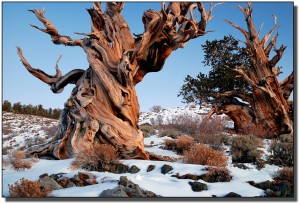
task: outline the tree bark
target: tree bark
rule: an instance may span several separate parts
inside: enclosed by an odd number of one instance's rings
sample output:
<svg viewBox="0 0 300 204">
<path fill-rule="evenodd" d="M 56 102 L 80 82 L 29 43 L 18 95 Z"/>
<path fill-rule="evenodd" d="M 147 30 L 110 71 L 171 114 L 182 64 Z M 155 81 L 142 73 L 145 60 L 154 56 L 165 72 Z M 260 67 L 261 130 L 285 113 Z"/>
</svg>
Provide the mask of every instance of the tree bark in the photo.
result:
<svg viewBox="0 0 300 204">
<path fill-rule="evenodd" d="M 22 50 L 18 47 L 18 53 L 23 64 L 30 73 L 45 83 L 50 85 L 53 92 L 59 94 L 67 84 L 76 84 L 60 117 L 59 124 L 52 141 L 41 146 L 35 146 L 28 150 L 29 155 L 54 157 L 56 159 L 65 159 L 73 156 L 83 150 L 90 149 L 97 143 L 109 144 L 117 148 L 121 158 L 151 159 L 149 155 L 144 149 L 143 134 L 138 125 L 139 113 L 139 104 L 136 94 L 135 85 L 141 81 L 147 73 L 160 71 L 172 51 L 183 47 L 189 40 L 204 35 L 207 22 L 212 18 L 213 4 L 207 13 L 202 3 L 190 3 L 170 2 L 166 10 L 164 2 L 160 11 L 148 10 L 144 12 L 142 19 L 144 26 L 144 33 L 133 37 L 127 24 L 123 17 L 121 12 L 124 7 L 124 3 L 108 2 L 104 13 L 101 8 L 101 3 L 96 2 L 92 8 L 87 10 L 91 17 L 91 33 L 76 33 L 88 37 L 74 40 L 67 36 L 61 35 L 50 21 L 44 17 L 45 10 L 31 10 L 44 25 L 45 29 L 32 25 L 35 28 L 50 35 L 54 44 L 69 46 L 79 46 L 85 51 L 89 64 L 89 68 L 85 70 L 74 70 L 63 76 L 56 65 L 57 74 L 53 76 L 48 75 L 39 69 L 32 68 L 23 55 Z M 201 13 L 201 22 L 194 21 L 193 14 L 195 7 Z M 186 17 L 190 12 L 190 18 Z"/>
<path fill-rule="evenodd" d="M 247 31 L 235 24 L 229 21 L 225 21 L 240 31 L 245 37 L 246 41 L 244 42 L 252 61 L 253 67 L 240 66 L 233 69 L 246 80 L 252 87 L 252 95 L 253 101 L 250 106 L 255 116 L 255 124 L 263 124 L 264 128 L 276 136 L 283 134 L 293 134 L 293 121 L 290 112 L 294 112 L 288 102 L 288 99 L 293 89 L 293 82 L 294 80 L 293 73 L 280 84 L 277 77 L 281 72 L 281 67 L 276 68 L 276 64 L 281 58 L 286 47 L 282 45 L 279 49 L 276 48 L 276 44 L 278 33 L 267 43 L 275 29 L 278 28 L 276 21 L 276 16 L 274 16 L 274 27 L 260 40 L 259 35 L 260 31 L 257 33 L 252 19 L 252 10 L 251 3 L 247 3 L 249 7 L 245 8 L 238 6 L 243 13 L 247 24 Z M 271 59 L 269 56 L 273 47 L 275 54 Z"/>
</svg>

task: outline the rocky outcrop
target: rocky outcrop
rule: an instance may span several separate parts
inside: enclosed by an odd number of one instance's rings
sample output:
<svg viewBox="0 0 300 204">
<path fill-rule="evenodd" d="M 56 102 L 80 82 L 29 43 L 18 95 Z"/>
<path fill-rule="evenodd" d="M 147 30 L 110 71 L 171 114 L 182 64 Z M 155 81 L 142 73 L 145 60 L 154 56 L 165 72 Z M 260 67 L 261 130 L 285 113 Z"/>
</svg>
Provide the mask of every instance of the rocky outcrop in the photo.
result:
<svg viewBox="0 0 300 204">
<path fill-rule="evenodd" d="M 129 180 L 128 180 L 126 176 L 121 176 L 120 179 L 118 187 L 117 187 L 113 189 L 104 190 L 100 195 L 99 197 L 161 197 L 150 191 L 145 190 L 139 187 L 140 186 L 136 184 Z"/>
</svg>

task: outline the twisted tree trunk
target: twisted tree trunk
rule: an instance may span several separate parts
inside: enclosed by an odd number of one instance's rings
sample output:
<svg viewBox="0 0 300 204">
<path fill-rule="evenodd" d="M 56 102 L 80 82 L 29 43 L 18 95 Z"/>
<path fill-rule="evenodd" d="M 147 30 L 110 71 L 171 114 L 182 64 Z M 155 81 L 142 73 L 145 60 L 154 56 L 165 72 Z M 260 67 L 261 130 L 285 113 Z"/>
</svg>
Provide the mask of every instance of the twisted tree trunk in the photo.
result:
<svg viewBox="0 0 300 204">
<path fill-rule="evenodd" d="M 80 151 L 93 148 L 96 143 L 110 144 L 117 148 L 122 158 L 130 158 L 149 159 L 149 154 L 144 150 L 143 135 L 138 126 L 139 112 L 139 104 L 136 94 L 135 85 L 140 82 L 147 73 L 160 71 L 166 60 L 173 50 L 184 47 L 185 43 L 194 38 L 204 35 L 207 22 L 212 18 L 212 4 L 208 13 L 202 3 L 169 3 L 166 10 L 164 2 L 160 11 L 149 10 L 145 11 L 142 19 L 144 26 L 144 33 L 133 38 L 128 26 L 121 13 L 125 3 L 118 3 L 108 2 L 104 13 L 100 3 L 94 3 L 93 8 L 87 10 L 91 17 L 91 25 L 92 29 L 90 33 L 76 33 L 88 37 L 74 40 L 67 36 L 60 35 L 54 25 L 44 17 L 45 10 L 31 10 L 44 25 L 45 29 L 32 25 L 34 27 L 50 35 L 54 44 L 69 46 L 79 46 L 85 51 L 90 66 L 87 70 L 76 69 L 62 76 L 56 62 L 56 74 L 51 76 L 38 69 L 32 68 L 22 54 L 22 50 L 18 47 L 18 53 L 25 68 L 33 75 L 45 83 L 50 85 L 53 93 L 60 93 L 67 84 L 76 84 L 60 117 L 58 128 L 50 143 L 39 146 L 35 146 L 28 150 L 28 154 L 39 156 L 49 156 L 58 159 L 70 158 Z M 201 22 L 196 22 L 193 17 L 193 11 L 196 7 L 201 15 Z M 190 12 L 190 18 L 187 17 Z"/>
<path fill-rule="evenodd" d="M 276 21 L 276 16 L 273 17 L 275 22 L 273 28 L 260 40 L 259 35 L 261 30 L 256 31 L 252 18 L 252 10 L 251 3 L 247 3 L 249 7 L 245 8 L 238 6 L 243 13 L 247 24 L 247 31 L 235 24 L 229 21 L 225 21 L 240 31 L 245 37 L 246 41 L 244 42 L 248 53 L 251 59 L 252 63 L 251 67 L 244 65 L 232 68 L 238 73 L 239 77 L 243 77 L 248 84 L 252 87 L 252 94 L 242 95 L 234 92 L 226 94 L 226 97 L 238 97 L 249 103 L 248 107 L 244 109 L 245 104 L 237 104 L 229 107 L 227 103 L 222 107 L 214 110 L 211 112 L 221 113 L 223 112 L 229 115 L 236 123 L 238 129 L 243 129 L 242 124 L 251 124 L 255 126 L 263 125 L 265 129 L 274 136 L 277 136 L 281 134 L 293 134 L 293 110 L 292 103 L 288 100 L 293 89 L 293 84 L 294 80 L 293 71 L 283 82 L 279 83 L 277 76 L 281 73 L 281 67 L 276 68 L 276 64 L 281 58 L 286 47 L 282 45 L 279 49 L 276 48 L 276 44 L 278 33 L 272 37 L 268 43 L 268 41 L 275 29 L 278 28 Z M 275 53 L 274 57 L 270 57 L 270 53 L 273 47 Z"/>
</svg>

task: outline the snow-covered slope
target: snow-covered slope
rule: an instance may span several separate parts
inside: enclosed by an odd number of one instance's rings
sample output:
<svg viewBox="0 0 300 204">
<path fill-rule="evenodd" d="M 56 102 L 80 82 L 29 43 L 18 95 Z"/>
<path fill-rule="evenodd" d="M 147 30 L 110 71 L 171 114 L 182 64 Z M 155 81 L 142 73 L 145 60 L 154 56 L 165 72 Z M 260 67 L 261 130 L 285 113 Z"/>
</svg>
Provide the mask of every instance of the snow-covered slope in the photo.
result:
<svg viewBox="0 0 300 204">
<path fill-rule="evenodd" d="M 152 124 L 153 119 L 154 121 L 159 117 L 164 121 L 162 122 L 167 122 L 172 119 L 172 117 L 180 116 L 183 115 L 187 115 L 192 117 L 196 117 L 200 119 L 204 116 L 207 115 L 211 108 L 209 105 L 205 105 L 200 108 L 199 106 L 189 106 L 173 108 L 165 109 L 163 108 L 161 111 L 157 112 L 142 112 L 139 119 L 139 123 L 140 125 L 145 124 Z"/>
<path fill-rule="evenodd" d="M 236 193 L 244 197 L 264 196 L 264 191 L 249 184 L 248 181 L 261 182 L 272 179 L 273 174 L 280 168 L 276 166 L 266 165 L 263 169 L 257 170 L 255 165 L 251 164 L 245 164 L 250 169 L 241 169 L 233 166 L 230 154 L 224 150 L 225 153 L 228 157 L 228 163 L 227 167 L 231 172 L 232 180 L 228 182 L 209 183 L 199 179 L 199 182 L 207 184 L 209 190 L 198 192 L 194 192 L 189 183 L 193 180 L 187 179 L 177 179 L 174 175 L 181 175 L 188 174 L 201 175 L 207 172 L 207 166 L 181 163 L 180 156 L 173 151 L 161 149 L 165 139 L 172 139 L 169 137 L 160 137 L 154 135 L 145 139 L 146 150 L 163 156 L 167 156 L 180 159 L 176 162 L 155 161 L 133 160 L 121 160 L 122 163 L 130 167 L 135 165 L 141 170 L 137 173 L 133 174 L 129 173 L 117 174 L 106 172 L 92 172 L 96 177 L 98 184 L 81 187 L 74 187 L 58 190 L 54 190 L 51 195 L 55 197 L 98 197 L 102 191 L 117 187 L 120 176 L 124 175 L 144 189 L 155 193 L 164 197 L 211 197 L 213 196 L 222 197 L 231 192 Z M 49 127 L 54 126 L 58 121 L 34 116 L 30 116 L 7 113 L 3 113 L 3 127 L 8 129 L 3 136 L 3 147 L 11 147 L 16 150 L 25 145 L 28 138 L 45 138 L 49 132 Z M 79 172 L 84 172 L 85 170 L 72 168 L 71 164 L 74 159 L 60 160 L 49 160 L 41 159 L 34 163 L 31 169 L 20 171 L 16 171 L 10 166 L 4 166 L 2 181 L 3 196 L 8 198 L 9 194 L 8 184 L 12 184 L 22 178 L 26 178 L 30 180 L 38 180 L 41 174 L 66 173 L 64 176 L 70 178 Z M 175 115 L 188 114 L 197 117 L 201 117 L 209 111 L 208 107 L 204 109 L 184 107 L 186 108 L 165 109 L 158 113 L 154 113 L 148 112 L 141 115 L 140 123 L 151 123 L 150 119 L 160 115 L 165 118 Z M 173 170 L 166 174 L 161 174 L 161 167 L 166 164 L 172 166 Z M 154 170 L 150 172 L 146 171 L 149 165 L 155 165 Z M 267 154 L 266 149 L 270 143 L 265 142 L 265 148 L 260 149 Z M 3 155 L 4 159 L 7 156 Z"/>
</svg>

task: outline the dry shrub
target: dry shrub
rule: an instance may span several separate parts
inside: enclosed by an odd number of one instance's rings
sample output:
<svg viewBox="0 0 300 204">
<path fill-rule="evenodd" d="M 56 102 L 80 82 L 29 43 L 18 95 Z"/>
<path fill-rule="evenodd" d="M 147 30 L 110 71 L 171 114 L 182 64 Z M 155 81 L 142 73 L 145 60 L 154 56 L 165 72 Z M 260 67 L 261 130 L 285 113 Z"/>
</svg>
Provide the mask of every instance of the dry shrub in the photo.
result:
<svg viewBox="0 0 300 204">
<path fill-rule="evenodd" d="M 190 150 L 186 151 L 185 150 L 183 154 L 185 158 L 185 160 L 184 158 L 185 163 L 195 164 L 204 165 L 214 166 L 221 167 L 225 167 L 227 164 L 227 158 L 223 153 L 222 151 L 215 150 L 210 147 L 203 145 L 199 144 L 191 147 Z"/>
<path fill-rule="evenodd" d="M 293 167 L 285 167 L 283 168 L 278 170 L 274 175 L 274 180 L 285 180 L 292 184 L 294 183 L 294 172 Z"/>
<path fill-rule="evenodd" d="M 23 178 L 20 180 L 20 184 L 18 181 L 16 182 L 12 185 L 8 185 L 9 189 L 9 192 L 11 197 L 47 197 L 52 191 L 52 189 L 50 188 L 46 188 L 42 187 L 38 181 L 31 181 Z"/>
<path fill-rule="evenodd" d="M 9 152 L 14 148 L 11 146 L 4 146 L 6 147 L 2 147 L 2 155 L 6 155 L 10 153 Z"/>
<path fill-rule="evenodd" d="M 88 170 L 93 170 L 98 171 L 99 162 L 100 163 L 104 164 L 108 164 L 112 161 L 118 161 L 118 154 L 116 148 L 110 145 L 106 144 L 98 144 L 98 143 L 93 146 L 93 148 L 88 150 L 84 150 L 78 153 L 77 154 L 74 161 L 72 162 L 72 166 L 76 168 L 84 168 Z"/>
<path fill-rule="evenodd" d="M 16 170 L 26 169 L 30 169 L 32 165 L 32 161 L 26 161 L 25 158 L 25 152 L 23 151 L 19 151 L 13 150 L 15 151 L 11 151 L 8 155 L 8 160 Z"/>
<path fill-rule="evenodd" d="M 169 128 L 166 129 L 162 128 L 163 129 L 159 129 L 158 132 L 158 136 L 161 137 L 167 136 L 172 138 L 175 139 L 182 135 L 183 134 L 182 132 L 175 129 Z"/>
<path fill-rule="evenodd" d="M 156 131 L 154 127 L 150 125 L 142 125 L 141 124 L 140 129 L 143 133 L 144 137 L 149 137 L 156 134 Z"/>
<path fill-rule="evenodd" d="M 190 149 L 190 148 L 193 144 L 194 143 L 194 139 L 192 137 L 186 136 L 181 136 L 177 138 L 179 139 L 165 139 L 165 144 L 164 148 L 170 150 L 175 151 L 179 154 L 181 154 L 185 151 Z"/>
<path fill-rule="evenodd" d="M 149 109 L 151 111 L 157 113 L 161 111 L 162 109 L 162 107 L 158 105 L 155 105 Z"/>
<path fill-rule="evenodd" d="M 177 143 L 176 140 L 172 139 L 166 139 L 164 140 L 165 144 L 164 148 L 168 150 L 176 151 L 177 147 Z"/>
<path fill-rule="evenodd" d="M 166 127 L 170 129 L 174 129 L 183 133 L 184 134 L 192 135 L 199 131 L 198 127 L 201 122 L 201 121 L 199 118 L 192 115 L 186 114 L 181 114 L 183 115 L 178 115 L 172 116 L 172 117 L 167 119 L 167 122 Z"/>
<path fill-rule="evenodd" d="M 194 143 L 194 139 L 192 137 L 186 136 L 182 136 L 178 137 L 178 138 L 176 142 L 176 149 L 177 153 L 181 154 L 185 151 L 190 149 L 190 148 Z"/>
<path fill-rule="evenodd" d="M 215 149 L 220 150 L 223 144 L 224 133 L 223 135 L 224 129 L 224 124 L 225 118 L 219 117 L 214 117 L 209 119 L 208 119 L 201 122 L 198 127 L 198 131 L 196 133 L 195 131 L 194 137 L 198 142 L 206 144 L 210 146 Z"/>
<path fill-rule="evenodd" d="M 246 163 L 255 163 L 259 158 L 260 160 L 261 152 L 257 150 L 258 146 L 261 144 L 261 140 L 258 138 L 254 136 L 250 135 L 246 135 L 244 136 L 239 136 L 232 138 L 232 142 L 231 151 L 233 156 L 232 159 L 233 162 Z"/>
<path fill-rule="evenodd" d="M 232 177 L 230 175 L 230 171 L 229 169 L 225 167 L 220 167 L 222 168 L 208 168 L 208 172 L 204 175 L 202 179 L 207 182 L 213 183 L 216 182 L 228 182 L 230 181 Z"/>
<path fill-rule="evenodd" d="M 287 139 L 288 138 L 280 138 L 280 140 L 278 141 L 274 140 L 270 146 L 269 150 L 271 153 L 271 154 L 268 159 L 268 160 L 271 164 L 288 166 L 290 167 L 294 165 L 294 147 L 293 142 L 289 142 L 292 141 Z"/>
<path fill-rule="evenodd" d="M 10 127 L 4 126 L 2 129 L 2 133 L 3 135 L 7 135 L 13 133 L 12 129 Z"/>
</svg>

